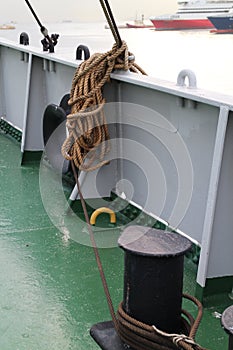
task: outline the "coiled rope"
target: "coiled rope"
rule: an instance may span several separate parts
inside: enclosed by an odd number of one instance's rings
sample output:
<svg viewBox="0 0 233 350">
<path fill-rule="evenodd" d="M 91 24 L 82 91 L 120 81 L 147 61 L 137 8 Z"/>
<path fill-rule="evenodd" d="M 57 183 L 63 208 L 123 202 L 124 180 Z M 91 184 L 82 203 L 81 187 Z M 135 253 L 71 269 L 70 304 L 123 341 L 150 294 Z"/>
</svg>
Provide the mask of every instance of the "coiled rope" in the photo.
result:
<svg viewBox="0 0 233 350">
<path fill-rule="evenodd" d="M 71 112 L 67 117 L 67 126 L 69 134 L 62 147 L 62 156 L 69 160 L 73 160 L 75 165 L 79 170 L 92 171 L 102 166 L 108 162 L 104 157 L 110 150 L 109 134 L 103 108 L 105 103 L 102 93 L 102 89 L 106 82 L 110 81 L 110 74 L 115 70 L 123 70 L 138 73 L 147 74 L 134 62 L 134 56 L 128 50 L 126 43 L 123 40 L 121 47 L 114 43 L 112 50 L 105 53 L 95 53 L 87 60 L 82 63 L 76 70 L 72 83 L 69 102 L 68 102 L 71 107 Z"/>
<path fill-rule="evenodd" d="M 187 318 L 182 317 L 183 329 L 184 334 L 170 334 L 160 330 L 153 325 L 147 325 L 131 317 L 124 311 L 121 303 L 118 309 L 117 315 L 118 325 L 118 333 L 121 339 L 136 350 L 175 350 L 179 349 L 190 350 L 206 350 L 195 342 L 195 336 L 202 317 L 202 304 L 194 297 L 183 293 L 183 297 L 192 301 L 198 308 L 198 313 L 195 320 L 186 310 L 182 310 L 183 315 Z"/>
</svg>

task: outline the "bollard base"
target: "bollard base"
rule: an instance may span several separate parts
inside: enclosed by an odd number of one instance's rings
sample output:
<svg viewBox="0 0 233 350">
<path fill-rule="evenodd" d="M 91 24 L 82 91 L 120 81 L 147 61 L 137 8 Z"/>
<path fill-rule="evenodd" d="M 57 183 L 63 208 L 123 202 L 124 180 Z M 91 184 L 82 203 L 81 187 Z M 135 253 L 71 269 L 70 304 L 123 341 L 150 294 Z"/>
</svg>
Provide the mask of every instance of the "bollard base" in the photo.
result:
<svg viewBox="0 0 233 350">
<path fill-rule="evenodd" d="M 114 325 L 112 321 L 107 321 L 105 322 L 99 323 L 92 326 L 90 330 L 90 334 L 92 337 L 100 347 L 103 350 L 128 350 L 132 349 L 127 345 L 122 342 L 115 330 Z"/>
</svg>

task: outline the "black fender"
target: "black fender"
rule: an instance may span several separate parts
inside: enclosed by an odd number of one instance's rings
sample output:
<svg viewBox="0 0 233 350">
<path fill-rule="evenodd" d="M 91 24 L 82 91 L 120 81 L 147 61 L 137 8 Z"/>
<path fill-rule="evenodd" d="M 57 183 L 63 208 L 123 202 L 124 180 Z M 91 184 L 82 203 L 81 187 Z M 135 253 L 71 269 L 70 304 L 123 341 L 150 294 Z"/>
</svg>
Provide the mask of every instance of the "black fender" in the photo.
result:
<svg viewBox="0 0 233 350">
<path fill-rule="evenodd" d="M 56 170 L 62 169 L 63 174 L 67 173 L 70 169 L 70 163 L 68 160 L 64 159 L 61 153 L 61 148 L 66 138 L 66 128 L 65 124 L 66 118 L 66 114 L 65 110 L 61 107 L 54 104 L 49 104 L 46 108 L 44 113 L 43 120 L 43 138 L 46 156 L 52 166 Z M 63 108 L 66 104 L 66 98 L 63 102 Z"/>
</svg>

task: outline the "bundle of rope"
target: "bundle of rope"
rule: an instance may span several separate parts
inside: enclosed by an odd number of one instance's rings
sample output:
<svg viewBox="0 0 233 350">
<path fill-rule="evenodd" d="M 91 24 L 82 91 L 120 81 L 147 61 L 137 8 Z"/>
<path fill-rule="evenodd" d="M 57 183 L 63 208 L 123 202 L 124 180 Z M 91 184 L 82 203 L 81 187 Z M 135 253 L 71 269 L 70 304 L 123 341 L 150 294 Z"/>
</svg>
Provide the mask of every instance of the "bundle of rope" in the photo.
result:
<svg viewBox="0 0 233 350">
<path fill-rule="evenodd" d="M 67 117 L 67 126 L 69 134 L 63 145 L 62 150 L 63 157 L 69 160 L 73 160 L 75 165 L 79 170 L 90 171 L 94 170 L 109 162 L 103 158 L 110 149 L 109 133 L 103 107 L 105 103 L 102 93 L 103 86 L 110 80 L 110 74 L 115 70 L 123 70 L 138 73 L 146 74 L 135 62 L 134 57 L 128 50 L 126 43 L 123 40 L 121 47 L 114 43 L 112 50 L 105 53 L 95 53 L 87 60 L 82 63 L 77 69 L 74 76 L 71 89 L 69 103 L 71 107 L 71 112 Z"/>
<path fill-rule="evenodd" d="M 145 324 L 129 316 L 124 310 L 121 303 L 118 309 L 117 316 L 117 332 L 122 340 L 136 350 L 175 350 L 179 349 L 190 350 L 206 350 L 195 342 L 195 336 L 202 317 L 202 304 L 194 297 L 187 294 L 183 294 L 183 297 L 192 301 L 198 308 L 198 313 L 195 320 L 192 315 L 185 310 L 181 310 L 185 317 L 182 317 L 183 329 L 184 334 L 170 334 L 160 330 L 154 326 Z"/>
</svg>

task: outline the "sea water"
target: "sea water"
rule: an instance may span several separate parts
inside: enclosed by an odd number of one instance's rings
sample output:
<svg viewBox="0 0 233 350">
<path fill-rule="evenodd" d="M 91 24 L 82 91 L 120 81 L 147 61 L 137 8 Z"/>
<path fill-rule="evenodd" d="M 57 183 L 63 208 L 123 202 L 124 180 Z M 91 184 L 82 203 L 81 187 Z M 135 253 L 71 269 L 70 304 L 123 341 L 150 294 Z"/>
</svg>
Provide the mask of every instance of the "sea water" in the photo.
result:
<svg viewBox="0 0 233 350">
<path fill-rule="evenodd" d="M 196 75 L 198 88 L 210 90 L 219 93 L 233 96 L 233 34 L 215 34 L 207 30 L 161 31 L 157 31 L 153 28 L 135 29 L 124 28 L 119 30 L 122 39 L 126 41 L 129 49 L 135 56 L 137 63 L 150 75 L 154 77 L 176 83 L 179 72 L 183 69 L 191 69 Z M 83 44 L 89 47 L 91 54 L 95 52 L 103 52 L 109 50 L 115 42 L 110 30 L 105 28 L 105 23 L 83 23 L 65 22 L 63 23 L 49 23 L 44 25 L 48 28 L 50 34 L 55 32 L 60 34 L 58 43 L 55 49 L 56 54 L 60 55 L 65 59 L 69 60 L 75 59 L 75 52 L 78 45 Z M 30 45 L 42 49 L 41 43 L 42 35 L 37 25 L 32 22 L 32 25 L 26 24 L 15 24 L 16 29 L 10 30 L 0 30 L 0 36 L 19 42 L 19 36 L 22 31 L 26 31 L 29 35 L 30 41 Z"/>
</svg>

